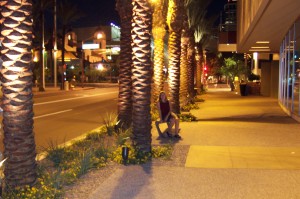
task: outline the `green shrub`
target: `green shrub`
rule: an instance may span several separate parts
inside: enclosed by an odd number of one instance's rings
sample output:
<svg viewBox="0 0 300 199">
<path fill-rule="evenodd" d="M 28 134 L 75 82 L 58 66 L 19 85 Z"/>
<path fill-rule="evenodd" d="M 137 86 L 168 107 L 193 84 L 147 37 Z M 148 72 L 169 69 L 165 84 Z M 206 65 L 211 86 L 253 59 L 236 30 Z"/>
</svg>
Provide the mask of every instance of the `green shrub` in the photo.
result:
<svg viewBox="0 0 300 199">
<path fill-rule="evenodd" d="M 118 116 L 114 113 L 110 113 L 105 115 L 107 116 L 104 118 L 103 119 L 104 124 L 106 129 L 107 134 L 110 136 L 112 136 L 115 132 L 115 126 L 118 122 Z"/>
<path fill-rule="evenodd" d="M 180 121 L 185 122 L 197 121 L 197 118 L 193 115 L 190 113 L 186 114 L 181 114 L 179 115 Z"/>
<path fill-rule="evenodd" d="M 91 144 L 92 144 L 92 140 L 88 139 L 81 139 L 83 140 L 78 140 L 73 142 L 72 144 L 72 148 L 78 148 L 83 149 L 90 148 Z"/>
<path fill-rule="evenodd" d="M 120 164 L 124 163 L 123 162 L 122 153 L 122 147 L 127 146 L 129 150 L 128 155 L 128 159 L 127 163 L 130 164 L 141 164 L 147 162 L 151 156 L 151 153 L 146 153 L 140 152 L 137 150 L 132 146 L 128 144 L 125 145 L 121 146 L 120 146 L 113 152 L 112 156 L 112 160 Z"/>
<path fill-rule="evenodd" d="M 151 120 L 154 121 L 155 121 L 159 119 L 159 113 L 157 108 L 153 103 L 151 106 Z"/>
<path fill-rule="evenodd" d="M 131 137 L 132 137 L 132 129 L 130 128 L 128 129 L 121 129 L 118 136 L 117 135 L 116 144 L 117 146 L 124 145 L 127 140 Z"/>
<path fill-rule="evenodd" d="M 105 134 L 101 132 L 101 130 L 98 131 L 100 132 L 92 132 L 87 134 L 85 139 L 87 140 L 91 140 L 92 142 L 96 142 L 102 140 Z"/>
<path fill-rule="evenodd" d="M 51 142 L 49 147 L 46 151 L 47 153 L 46 158 L 52 161 L 55 167 L 58 167 L 64 160 L 65 162 L 65 158 L 70 155 L 71 151 L 65 147 L 64 146 L 60 146 L 56 145 L 52 142 Z"/>
<path fill-rule="evenodd" d="M 187 112 L 193 109 L 199 109 L 199 106 L 195 103 L 190 103 L 186 105 L 181 108 L 182 111 L 186 111 Z"/>
<path fill-rule="evenodd" d="M 77 177 L 80 177 L 88 172 L 89 169 L 93 168 L 93 163 L 92 159 L 93 155 L 92 152 L 89 151 L 85 153 L 81 153 L 80 158 L 79 164 L 79 168 L 77 172 Z"/>
<path fill-rule="evenodd" d="M 172 153 L 172 149 L 171 145 L 159 146 L 157 146 L 153 147 L 151 153 L 143 152 L 137 149 L 130 145 L 126 144 L 127 145 L 119 146 L 113 153 L 113 158 L 112 156 L 113 161 L 117 162 L 117 163 L 121 164 L 123 163 L 122 152 L 122 147 L 125 146 L 129 148 L 129 152 L 127 164 L 141 164 L 145 163 L 153 158 L 164 158 L 168 159 L 171 155 Z"/>
<path fill-rule="evenodd" d="M 198 98 L 197 96 L 193 98 L 195 99 L 192 100 L 192 102 L 204 102 L 205 100 L 201 98 Z"/>
<path fill-rule="evenodd" d="M 14 189 L 11 188 L 6 185 L 6 187 L 7 191 L 3 192 L 2 198 L 5 199 L 30 199 L 51 198 L 56 199 L 61 198 L 62 194 L 63 194 L 62 187 L 62 177 L 60 172 L 54 172 L 50 173 L 44 168 L 41 169 L 41 166 L 38 166 L 38 176 L 37 181 L 35 185 L 31 187 L 29 186 L 21 187 L 17 187 Z"/>
</svg>

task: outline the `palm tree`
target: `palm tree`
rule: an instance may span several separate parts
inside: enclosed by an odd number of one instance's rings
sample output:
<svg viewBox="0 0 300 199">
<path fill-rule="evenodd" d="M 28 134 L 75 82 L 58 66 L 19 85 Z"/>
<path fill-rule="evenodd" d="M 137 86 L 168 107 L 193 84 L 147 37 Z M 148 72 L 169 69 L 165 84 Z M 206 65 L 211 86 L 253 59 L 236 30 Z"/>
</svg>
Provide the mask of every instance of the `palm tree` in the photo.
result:
<svg viewBox="0 0 300 199">
<path fill-rule="evenodd" d="M 65 47 L 64 49 L 65 42 L 65 38 L 67 26 L 70 25 L 71 22 L 75 21 L 83 16 L 83 13 L 79 10 L 74 2 L 71 2 L 71 0 L 61 0 L 58 6 L 58 17 L 61 18 L 60 23 L 61 21 L 62 29 L 62 56 L 61 54 L 62 60 L 62 64 L 60 65 L 64 66 L 65 64 Z M 61 78 L 61 89 L 64 89 L 64 76 L 62 73 Z"/>
<path fill-rule="evenodd" d="M 130 126 L 132 122 L 132 79 L 131 81 L 132 73 L 132 59 L 131 36 L 131 29 L 132 11 L 132 7 L 131 0 L 117 0 L 116 7 L 118 11 L 121 21 L 121 45 L 119 69 L 119 87 L 118 110 L 118 119 L 121 125 L 126 128 Z"/>
<path fill-rule="evenodd" d="M 186 12 L 183 15 L 183 26 L 181 38 L 181 48 L 180 67 L 180 106 L 185 106 L 188 102 L 188 61 L 187 57 L 188 43 L 188 32 L 189 34 L 188 20 Z"/>
<path fill-rule="evenodd" d="M 132 0 L 133 9 L 132 32 L 133 67 L 132 74 L 133 96 L 133 144 L 137 147 L 139 151 L 146 152 L 151 152 L 151 116 L 150 112 L 151 96 L 151 81 L 152 77 L 151 58 L 151 27 L 152 21 L 151 14 L 151 8 L 150 4 L 148 0 Z"/>
<path fill-rule="evenodd" d="M 189 37 L 188 35 L 187 48 L 188 48 L 187 53 L 187 67 L 188 73 L 187 71 L 188 81 L 188 92 L 189 100 L 193 99 L 195 96 L 196 95 L 194 87 L 195 73 L 195 41 L 193 32 L 190 28 L 188 31 Z"/>
<path fill-rule="evenodd" d="M 45 11 L 52 3 L 52 1 L 46 0 L 38 0 L 40 1 L 35 1 L 33 5 L 34 25 L 35 26 L 39 27 L 39 33 L 38 37 L 39 41 L 39 64 L 40 70 L 39 87 L 39 91 L 45 91 L 44 82 L 45 77 L 44 64 L 44 15 Z"/>
<path fill-rule="evenodd" d="M 152 98 L 154 102 L 157 99 L 160 92 L 163 91 L 164 85 L 164 77 L 163 68 L 165 64 L 164 61 L 164 39 L 166 32 L 165 25 L 166 27 L 166 20 L 165 22 L 167 11 L 167 0 L 157 0 L 154 4 L 153 21 L 152 25 L 153 23 L 152 31 L 154 42 L 154 70 L 153 83 L 154 81 L 153 90 L 153 94 Z"/>
<path fill-rule="evenodd" d="M 18 1 L 12 0 L 1 1 L 1 16 L 2 14 L 1 32 L 3 39 L 3 47 L 1 51 L 1 58 L 3 61 L 3 67 L 1 73 L 3 77 L 2 82 L 2 90 L 3 94 L 2 98 L 3 118 L 4 144 L 4 155 L 7 159 L 4 172 L 5 176 L 5 181 L 8 186 L 12 188 L 19 186 L 32 185 L 36 182 L 37 178 L 36 165 L 36 149 L 33 130 L 33 113 L 32 82 L 33 77 L 32 68 L 32 11 L 32 0 L 26 0 Z"/>
<path fill-rule="evenodd" d="M 180 84 L 180 67 L 181 39 L 182 23 L 183 23 L 182 19 L 182 15 L 184 10 L 184 1 L 180 0 L 169 0 L 167 20 L 169 31 L 169 41 L 168 45 L 169 55 L 169 70 L 168 68 L 169 74 L 169 89 L 171 105 L 172 111 L 177 114 L 181 113 L 180 112 L 179 94 Z"/>
<path fill-rule="evenodd" d="M 189 40 L 190 42 L 189 47 L 190 54 L 192 54 L 196 53 L 195 58 L 196 56 L 196 87 L 199 92 L 201 87 L 201 83 L 203 56 L 203 46 L 208 43 L 207 42 L 209 38 L 212 23 L 215 21 L 216 17 L 217 16 L 213 16 L 209 18 L 207 16 L 207 8 L 209 4 L 210 4 L 212 0 L 187 0 L 187 8 L 188 18 L 191 36 Z M 189 57 L 190 61 L 188 62 L 193 62 L 192 57 Z M 193 84 L 190 81 L 189 85 Z M 195 46 L 196 47 L 196 51 L 194 51 Z M 190 91 L 192 90 L 190 87 Z"/>
</svg>

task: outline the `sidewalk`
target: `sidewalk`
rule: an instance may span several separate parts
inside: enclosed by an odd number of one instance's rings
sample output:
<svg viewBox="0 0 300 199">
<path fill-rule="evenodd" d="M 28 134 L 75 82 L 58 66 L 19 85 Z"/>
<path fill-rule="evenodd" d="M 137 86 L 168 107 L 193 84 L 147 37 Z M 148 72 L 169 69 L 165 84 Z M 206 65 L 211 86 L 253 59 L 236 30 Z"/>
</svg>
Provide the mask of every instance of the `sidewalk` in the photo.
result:
<svg viewBox="0 0 300 199">
<path fill-rule="evenodd" d="M 215 89 L 211 88 L 206 95 L 200 96 L 206 101 L 200 103 L 200 109 L 190 111 L 200 120 L 196 122 L 182 122 L 180 126 L 183 139 L 175 143 L 173 158 L 169 161 L 153 161 L 145 165 L 129 166 L 118 166 L 102 183 L 87 185 L 96 187 L 83 197 L 78 193 L 76 198 L 103 199 L 166 199 L 170 198 L 179 199 L 253 199 L 270 198 L 275 199 L 300 198 L 300 124 L 296 122 L 285 114 L 278 105 L 276 99 L 258 96 L 246 96 L 242 97 L 226 89 Z M 159 144 L 169 142 L 166 138 L 160 139 L 153 124 L 153 144 Z"/>
</svg>

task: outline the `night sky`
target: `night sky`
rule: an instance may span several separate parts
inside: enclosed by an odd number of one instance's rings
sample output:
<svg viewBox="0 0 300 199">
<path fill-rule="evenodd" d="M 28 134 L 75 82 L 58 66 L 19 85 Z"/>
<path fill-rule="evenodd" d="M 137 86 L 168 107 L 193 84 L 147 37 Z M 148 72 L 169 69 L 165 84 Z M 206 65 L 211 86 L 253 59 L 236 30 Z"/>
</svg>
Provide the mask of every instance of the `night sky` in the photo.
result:
<svg viewBox="0 0 300 199">
<path fill-rule="evenodd" d="M 111 23 L 111 22 L 120 25 L 120 21 L 119 18 L 118 13 L 115 8 L 115 0 L 73 0 L 72 2 L 76 3 L 81 10 L 86 16 L 77 21 L 77 23 L 84 26 L 97 25 L 101 24 L 102 25 L 107 25 Z"/>
<path fill-rule="evenodd" d="M 103 25 L 107 25 L 111 23 L 112 22 L 118 25 L 120 25 L 120 20 L 117 12 L 115 8 L 115 6 L 116 0 L 72 0 L 73 4 L 77 4 L 80 9 L 85 13 L 85 17 L 82 18 L 75 23 L 80 25 L 81 26 L 91 26 L 100 24 Z M 211 15 L 216 14 L 220 14 L 227 0 L 213 0 L 211 4 L 208 9 L 209 14 Z"/>
</svg>

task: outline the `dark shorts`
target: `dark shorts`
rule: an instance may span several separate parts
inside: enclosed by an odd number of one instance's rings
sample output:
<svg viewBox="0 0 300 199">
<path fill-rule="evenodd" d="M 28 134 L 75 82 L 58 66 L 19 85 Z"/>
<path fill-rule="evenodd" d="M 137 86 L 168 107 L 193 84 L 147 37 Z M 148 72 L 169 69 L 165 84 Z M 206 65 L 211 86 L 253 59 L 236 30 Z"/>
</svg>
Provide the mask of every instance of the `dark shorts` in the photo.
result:
<svg viewBox="0 0 300 199">
<path fill-rule="evenodd" d="M 175 114 L 173 113 L 171 113 L 168 118 L 167 121 L 168 122 L 172 121 L 170 120 L 172 119 L 176 119 L 177 118 Z"/>
</svg>

